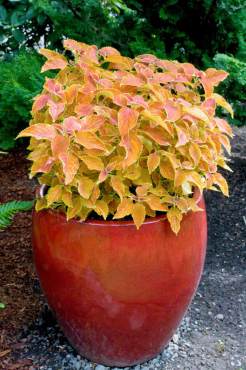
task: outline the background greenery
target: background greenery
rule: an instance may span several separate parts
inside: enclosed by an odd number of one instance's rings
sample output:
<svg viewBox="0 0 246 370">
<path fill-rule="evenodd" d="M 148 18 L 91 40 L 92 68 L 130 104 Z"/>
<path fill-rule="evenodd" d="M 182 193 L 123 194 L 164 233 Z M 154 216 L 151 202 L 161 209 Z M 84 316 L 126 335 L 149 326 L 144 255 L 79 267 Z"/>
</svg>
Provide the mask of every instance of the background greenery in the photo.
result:
<svg viewBox="0 0 246 370">
<path fill-rule="evenodd" d="M 122 54 L 131 56 L 144 53 L 153 53 L 160 57 L 182 61 L 188 61 L 203 69 L 213 66 L 227 70 L 231 76 L 221 84 L 220 90 L 232 104 L 235 111 L 234 124 L 241 125 L 246 123 L 245 103 L 246 93 L 246 9 L 244 0 L 151 0 L 64 0 L 0 0 L 0 149 L 11 149 L 14 145 L 14 138 L 17 132 L 27 124 L 33 97 L 40 91 L 45 76 L 39 73 L 42 60 L 35 50 L 40 46 L 61 49 L 62 39 L 66 37 L 101 46 L 110 45 L 119 49 Z"/>
</svg>

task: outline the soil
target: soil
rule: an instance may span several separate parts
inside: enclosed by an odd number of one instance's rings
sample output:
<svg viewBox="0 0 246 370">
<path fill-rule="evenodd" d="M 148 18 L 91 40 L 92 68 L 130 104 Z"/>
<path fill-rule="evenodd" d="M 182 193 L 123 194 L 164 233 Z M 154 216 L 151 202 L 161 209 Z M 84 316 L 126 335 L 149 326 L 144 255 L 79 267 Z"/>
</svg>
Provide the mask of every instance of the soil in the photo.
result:
<svg viewBox="0 0 246 370">
<path fill-rule="evenodd" d="M 233 153 L 231 166 L 234 172 L 226 175 L 230 186 L 230 197 L 226 198 L 216 191 L 205 194 L 208 214 L 208 250 L 204 272 L 198 291 L 179 329 L 166 349 L 156 358 L 144 364 L 130 368 L 136 370 L 153 370 L 157 369 L 170 370 L 246 370 L 246 295 L 245 291 L 246 281 L 245 267 L 246 261 L 246 163 L 245 156 L 246 140 L 246 128 L 235 129 L 236 136 L 233 141 Z M 0 369 L 7 370 L 22 369 L 65 370 L 110 369 L 103 366 L 94 364 L 80 357 L 63 336 L 43 297 L 33 266 L 31 244 L 31 212 L 16 215 L 13 225 L 0 234 L 0 302 L 5 303 L 5 308 L 0 310 Z M 15 199 L 33 199 L 35 182 L 28 179 L 27 172 L 29 165 L 25 158 L 25 150 L 19 149 L 7 154 L 0 154 L 0 203 Z"/>
</svg>

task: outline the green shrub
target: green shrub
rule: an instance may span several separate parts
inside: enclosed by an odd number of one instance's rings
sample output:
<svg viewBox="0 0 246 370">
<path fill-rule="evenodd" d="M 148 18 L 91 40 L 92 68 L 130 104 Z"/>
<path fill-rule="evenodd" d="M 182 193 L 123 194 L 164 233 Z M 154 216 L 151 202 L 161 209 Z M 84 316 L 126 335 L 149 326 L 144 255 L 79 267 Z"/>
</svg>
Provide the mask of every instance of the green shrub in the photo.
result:
<svg viewBox="0 0 246 370">
<path fill-rule="evenodd" d="M 241 125 L 246 124 L 246 63 L 234 58 L 224 54 L 216 54 L 214 58 L 214 63 L 216 68 L 225 70 L 229 72 L 229 76 L 226 81 L 221 83 L 220 92 L 232 103 L 235 115 L 235 117 L 231 122 L 237 125 Z"/>
<path fill-rule="evenodd" d="M 41 57 L 37 54 L 25 52 L 22 52 L 18 55 L 14 56 L 9 60 L 2 61 L 0 64 L 0 74 L 1 78 L 0 89 L 0 149 L 7 150 L 13 147 L 15 143 L 14 138 L 22 127 L 25 127 L 30 118 L 30 112 L 33 97 L 37 95 L 42 88 L 44 77 L 40 72 L 42 61 Z"/>
<path fill-rule="evenodd" d="M 22 212 L 26 211 L 31 210 L 34 204 L 34 201 L 12 201 L 4 204 L 0 204 L 0 231 L 10 225 L 13 218 L 16 213 Z M 2 307 L 0 306 L 0 308 L 4 308 Z"/>
</svg>

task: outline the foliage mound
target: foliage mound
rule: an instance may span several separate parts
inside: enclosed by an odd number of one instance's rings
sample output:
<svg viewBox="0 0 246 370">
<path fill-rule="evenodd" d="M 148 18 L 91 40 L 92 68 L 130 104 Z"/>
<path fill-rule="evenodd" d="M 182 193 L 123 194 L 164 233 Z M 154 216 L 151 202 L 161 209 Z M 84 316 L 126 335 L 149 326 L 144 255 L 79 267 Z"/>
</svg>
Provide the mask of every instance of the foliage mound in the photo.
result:
<svg viewBox="0 0 246 370">
<path fill-rule="evenodd" d="M 40 51 L 47 59 L 41 71 L 59 70 L 55 78 L 46 78 L 42 93 L 36 97 L 32 109 L 32 119 L 29 126 L 20 133 L 18 137 L 31 137 L 29 159 L 33 162 L 30 173 L 31 177 L 38 174 L 39 182 L 49 187 L 47 194 L 36 201 L 36 209 L 53 208 L 66 212 L 67 220 L 76 217 L 84 221 L 93 211 L 104 218 L 121 219 L 130 215 L 138 229 L 147 216 L 154 217 L 157 211 L 166 213 L 173 231 L 178 233 L 183 215 L 190 210 L 195 211 L 200 210 L 192 196 L 195 186 L 201 192 L 205 189 L 219 189 L 228 196 L 228 189 L 226 181 L 218 171 L 218 167 L 228 168 L 223 149 L 230 153 L 230 145 L 228 136 L 232 136 L 231 128 L 224 119 L 216 117 L 216 107 L 219 106 L 233 114 L 231 107 L 222 96 L 214 92 L 214 87 L 227 77 L 227 72 L 210 68 L 204 72 L 197 69 L 191 64 L 158 59 L 153 55 L 147 54 L 138 56 L 133 59 L 123 56 L 115 49 L 111 47 L 99 48 L 68 39 L 63 42 L 68 55 L 74 55 L 69 60 L 62 54 L 46 49 Z"/>
</svg>

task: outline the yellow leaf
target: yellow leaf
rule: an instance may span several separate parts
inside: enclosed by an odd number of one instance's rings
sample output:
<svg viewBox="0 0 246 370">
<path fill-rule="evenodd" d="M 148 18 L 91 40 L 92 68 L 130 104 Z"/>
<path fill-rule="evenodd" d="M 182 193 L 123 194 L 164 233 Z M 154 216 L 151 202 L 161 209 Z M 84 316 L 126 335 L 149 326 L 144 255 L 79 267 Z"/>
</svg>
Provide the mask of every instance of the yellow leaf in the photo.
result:
<svg viewBox="0 0 246 370">
<path fill-rule="evenodd" d="M 68 190 L 65 188 L 63 188 L 62 193 L 62 197 L 61 195 L 62 200 L 67 207 L 73 207 L 72 197 L 72 193 Z"/>
<path fill-rule="evenodd" d="M 133 205 L 132 200 L 128 198 L 124 198 L 119 205 L 118 204 L 117 210 L 113 218 L 114 219 L 124 218 L 125 217 L 131 214 L 133 210 Z"/>
<path fill-rule="evenodd" d="M 96 201 L 99 197 L 100 195 L 100 188 L 98 186 L 94 186 L 92 193 L 90 197 L 90 200 L 94 205 Z"/>
<path fill-rule="evenodd" d="M 227 181 L 225 179 L 220 173 L 215 173 L 215 175 L 214 173 L 212 177 L 213 179 L 213 184 L 214 184 L 218 185 L 222 192 L 225 196 L 229 196 L 229 193 Z"/>
<path fill-rule="evenodd" d="M 160 156 L 156 153 L 152 153 L 148 156 L 147 163 L 148 169 L 150 174 L 159 166 L 160 162 Z"/>
<path fill-rule="evenodd" d="M 109 62 L 117 65 L 118 68 L 122 67 L 120 68 L 127 70 L 131 70 L 131 69 L 133 65 L 133 60 L 127 57 L 124 57 L 120 55 L 114 54 L 110 54 L 112 55 L 108 55 L 104 60 L 103 63 L 105 62 Z"/>
<path fill-rule="evenodd" d="M 95 204 L 94 209 L 97 214 L 101 216 L 106 220 L 106 219 L 108 215 L 109 211 L 107 203 L 103 200 L 97 200 Z"/>
<path fill-rule="evenodd" d="M 182 219 L 182 214 L 180 210 L 178 208 L 174 207 L 167 212 L 167 217 L 171 227 L 172 231 L 177 235 L 180 229 L 180 223 Z"/>
<path fill-rule="evenodd" d="M 231 106 L 221 95 L 214 93 L 213 93 L 211 97 L 216 101 L 216 104 L 222 107 L 226 110 L 231 114 L 231 117 L 235 117 L 234 116 L 233 110 Z"/>
<path fill-rule="evenodd" d="M 101 159 L 97 157 L 87 156 L 80 156 L 80 159 L 85 163 L 89 170 L 103 171 L 102 170 L 104 169 L 104 165 Z"/>
<path fill-rule="evenodd" d="M 62 185 L 57 185 L 53 187 L 50 187 L 46 196 L 47 202 L 47 206 L 49 206 L 55 202 L 61 201 L 62 199 L 61 200 L 62 189 Z"/>
<path fill-rule="evenodd" d="M 91 196 L 95 183 L 89 178 L 85 176 L 80 176 L 77 182 L 78 186 L 78 191 L 81 196 L 86 199 L 89 199 L 90 195 Z"/>
<path fill-rule="evenodd" d="M 37 212 L 43 209 L 47 208 L 47 202 L 45 198 L 38 198 L 36 201 L 35 205 L 35 209 Z"/>
<path fill-rule="evenodd" d="M 146 213 L 145 206 L 143 204 L 139 203 L 135 203 L 133 206 L 132 214 L 133 220 L 135 224 L 137 229 L 141 228 L 140 227 L 143 223 L 145 219 Z"/>
<path fill-rule="evenodd" d="M 201 152 L 199 147 L 198 144 L 191 142 L 189 146 L 189 153 L 195 165 L 196 166 L 197 166 L 201 158 Z"/>
<path fill-rule="evenodd" d="M 229 155 L 231 152 L 231 147 L 230 142 L 227 136 L 222 134 L 220 135 L 219 136 L 219 141 L 223 146 L 226 150 Z"/>
<path fill-rule="evenodd" d="M 72 207 L 68 207 L 67 212 L 67 220 L 68 220 L 77 216 L 80 212 L 83 205 L 83 201 L 82 201 L 81 197 L 77 196 L 74 196 L 73 199 L 73 205 Z"/>
<path fill-rule="evenodd" d="M 117 176 L 112 176 L 111 179 L 111 185 L 115 192 L 120 196 L 121 200 L 125 194 L 126 190 L 126 188 L 123 182 L 123 179 Z"/>
<path fill-rule="evenodd" d="M 189 107 L 191 106 L 184 106 L 183 108 L 184 112 L 185 112 L 196 118 L 201 120 L 207 123 L 209 123 L 209 119 L 207 115 L 199 108 L 195 106 Z"/>
<path fill-rule="evenodd" d="M 126 168 L 126 171 L 124 173 L 124 177 L 129 179 L 132 180 L 137 180 L 141 175 L 141 169 L 139 165 L 137 164 L 133 164 L 135 165 L 132 165 Z"/>
</svg>

